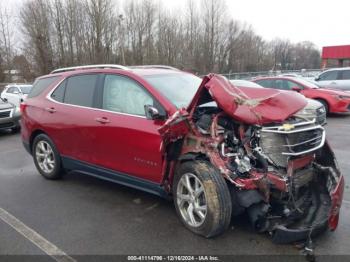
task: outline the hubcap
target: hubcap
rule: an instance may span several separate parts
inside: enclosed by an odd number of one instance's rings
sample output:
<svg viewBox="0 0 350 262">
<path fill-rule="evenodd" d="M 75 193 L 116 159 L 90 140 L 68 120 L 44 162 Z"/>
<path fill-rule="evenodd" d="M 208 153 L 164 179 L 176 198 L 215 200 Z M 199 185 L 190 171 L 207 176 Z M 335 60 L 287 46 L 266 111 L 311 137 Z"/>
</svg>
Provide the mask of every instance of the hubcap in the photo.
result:
<svg viewBox="0 0 350 262">
<path fill-rule="evenodd" d="M 203 184 L 195 175 L 190 173 L 185 173 L 181 178 L 178 184 L 177 189 L 177 204 L 180 211 L 182 217 L 188 225 L 194 227 L 198 227 L 202 225 L 205 220 L 207 212 L 207 207 Z"/>
<path fill-rule="evenodd" d="M 41 170 L 46 173 L 50 173 L 54 170 L 55 166 L 55 159 L 54 154 L 52 148 L 49 143 L 45 141 L 41 141 L 37 143 L 35 151 L 35 154 L 37 162 Z"/>
</svg>

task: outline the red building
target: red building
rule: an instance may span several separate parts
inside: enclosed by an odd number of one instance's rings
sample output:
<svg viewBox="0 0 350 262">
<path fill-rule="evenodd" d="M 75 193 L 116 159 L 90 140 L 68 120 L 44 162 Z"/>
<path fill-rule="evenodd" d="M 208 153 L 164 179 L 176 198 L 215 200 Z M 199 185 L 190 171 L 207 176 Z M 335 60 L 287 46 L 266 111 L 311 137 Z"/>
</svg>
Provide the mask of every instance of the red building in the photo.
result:
<svg viewBox="0 0 350 262">
<path fill-rule="evenodd" d="M 328 60 L 337 60 L 338 62 L 338 66 L 342 68 L 345 60 L 350 60 L 350 45 L 343 45 L 341 46 L 331 46 L 323 47 L 322 54 L 322 68 L 326 68 L 327 66 Z"/>
</svg>

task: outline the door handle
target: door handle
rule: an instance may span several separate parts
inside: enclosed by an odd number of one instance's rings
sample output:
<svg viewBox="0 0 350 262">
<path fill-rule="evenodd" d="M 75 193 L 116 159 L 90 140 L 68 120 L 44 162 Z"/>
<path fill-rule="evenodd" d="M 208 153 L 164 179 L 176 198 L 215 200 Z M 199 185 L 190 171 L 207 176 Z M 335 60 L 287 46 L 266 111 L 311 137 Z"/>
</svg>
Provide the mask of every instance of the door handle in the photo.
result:
<svg viewBox="0 0 350 262">
<path fill-rule="evenodd" d="M 52 107 L 48 108 L 45 108 L 45 110 L 52 114 L 53 113 L 57 112 L 56 111 L 56 109 Z"/>
<path fill-rule="evenodd" d="M 331 82 L 331 84 L 336 85 L 338 83 L 334 82 Z"/>
<path fill-rule="evenodd" d="M 95 118 L 95 121 L 100 122 L 98 123 L 105 124 L 110 123 L 110 120 L 109 119 L 105 117 L 100 117 L 102 118 Z"/>
</svg>

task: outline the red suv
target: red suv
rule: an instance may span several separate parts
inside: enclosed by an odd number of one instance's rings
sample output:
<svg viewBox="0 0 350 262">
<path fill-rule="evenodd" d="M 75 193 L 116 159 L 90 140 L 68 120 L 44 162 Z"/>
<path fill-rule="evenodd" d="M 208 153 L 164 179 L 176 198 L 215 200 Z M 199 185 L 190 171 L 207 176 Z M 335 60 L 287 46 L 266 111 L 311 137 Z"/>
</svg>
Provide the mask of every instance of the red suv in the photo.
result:
<svg viewBox="0 0 350 262">
<path fill-rule="evenodd" d="M 75 171 L 139 189 L 165 197 L 172 197 L 178 214 L 184 225 L 193 232 L 208 237 L 220 234 L 228 227 L 232 216 L 246 212 L 254 229 L 260 232 L 268 232 L 276 243 L 286 243 L 304 239 L 327 228 L 334 230 L 337 226 L 345 181 L 338 168 L 334 155 L 325 138 L 325 130 L 314 121 L 298 117 L 296 113 L 306 106 L 306 99 L 298 93 L 287 93 L 272 89 L 236 88 L 224 77 L 212 74 L 201 79 L 191 74 L 174 69 L 157 66 L 129 67 L 101 65 L 56 70 L 52 74 L 38 78 L 26 102 L 22 104 L 22 137 L 25 148 L 31 153 L 38 171 L 47 179 L 60 179 L 64 171 Z"/>
</svg>

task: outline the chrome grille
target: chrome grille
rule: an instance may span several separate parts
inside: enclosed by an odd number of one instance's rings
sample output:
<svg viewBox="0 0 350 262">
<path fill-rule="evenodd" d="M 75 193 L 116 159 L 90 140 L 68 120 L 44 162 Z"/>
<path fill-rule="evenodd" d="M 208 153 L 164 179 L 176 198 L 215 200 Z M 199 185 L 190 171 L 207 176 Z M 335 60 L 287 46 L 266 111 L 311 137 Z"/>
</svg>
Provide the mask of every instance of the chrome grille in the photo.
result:
<svg viewBox="0 0 350 262">
<path fill-rule="evenodd" d="M 11 113 L 11 110 L 7 110 L 5 111 L 0 111 L 0 118 L 6 118 L 10 117 Z"/>
<path fill-rule="evenodd" d="M 318 125 L 317 126 L 313 120 L 312 122 L 305 122 L 291 125 L 268 127 L 262 127 L 260 134 L 260 145 L 264 154 L 276 165 L 282 167 L 287 167 L 288 157 L 298 156 L 312 152 L 322 147 L 325 142 L 325 129 Z"/>
</svg>

